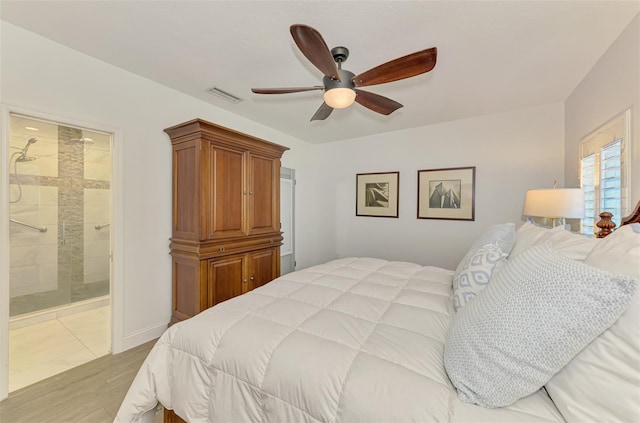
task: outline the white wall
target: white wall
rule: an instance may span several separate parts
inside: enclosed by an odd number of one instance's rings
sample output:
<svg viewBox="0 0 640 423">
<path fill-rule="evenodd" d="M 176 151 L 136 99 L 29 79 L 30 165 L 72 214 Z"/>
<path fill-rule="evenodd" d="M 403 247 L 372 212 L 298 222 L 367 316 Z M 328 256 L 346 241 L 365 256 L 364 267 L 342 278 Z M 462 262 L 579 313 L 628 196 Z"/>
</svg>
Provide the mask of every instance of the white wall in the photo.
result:
<svg viewBox="0 0 640 423">
<path fill-rule="evenodd" d="M 411 261 L 454 268 L 468 247 L 483 230 L 494 223 L 513 222 L 520 225 L 524 197 L 527 189 L 552 187 L 554 180 L 562 187 L 564 175 L 563 104 L 554 104 L 388 133 L 347 141 L 322 145 L 317 148 L 317 161 L 326 163 L 318 177 L 322 182 L 317 185 L 317 197 L 322 199 L 321 207 L 330 211 L 335 210 L 335 219 L 325 215 L 317 226 L 336 234 L 335 246 L 338 256 L 362 255 Z M 475 221 L 458 221 L 417 219 L 417 170 L 467 166 L 476 166 Z M 400 171 L 399 218 L 355 217 L 355 173 Z"/>
<path fill-rule="evenodd" d="M 113 339 L 117 349 L 127 349 L 159 335 L 166 327 L 171 311 L 171 268 L 168 244 L 171 232 L 171 146 L 164 128 L 198 117 L 290 147 L 283 160 L 283 165 L 295 169 L 298 181 L 297 212 L 297 255 L 300 266 L 317 262 L 314 251 L 321 238 L 315 237 L 316 228 L 307 231 L 316 209 L 311 161 L 310 144 L 248 120 L 186 95 L 95 59 L 5 22 L 1 22 L 1 38 L 2 66 L 1 81 L 2 103 L 5 107 L 30 111 L 45 116 L 53 116 L 69 122 L 87 124 L 96 129 L 115 129 L 114 147 L 122 161 L 115 166 L 122 169 L 122 180 L 116 183 L 115 189 L 120 189 L 119 204 L 122 220 L 119 228 L 111 228 L 119 238 L 122 251 L 116 252 L 116 267 L 120 265 L 120 272 L 124 315 L 121 340 Z M 8 145 L 0 150 L 0 160 L 6 160 Z M 6 243 L 7 233 L 0 233 L 0 242 Z M 5 218 L 8 211 L 1 209 L 0 218 Z M 1 277 L 5 279 L 9 272 L 2 272 Z M 8 189 L 4 181 L 0 189 Z"/>
<path fill-rule="evenodd" d="M 630 182 L 631 208 L 640 200 L 640 13 L 630 23 L 575 89 L 565 103 L 565 179 L 568 186 L 579 187 L 579 144 L 581 139 L 625 110 L 631 107 L 631 169 Z"/>
<path fill-rule="evenodd" d="M 3 104 L 63 118 L 71 122 L 90 123 L 97 129 L 114 128 L 116 132 L 115 147 L 119 154 L 124 179 L 113 188 L 121 190 L 122 221 L 119 230 L 123 250 L 116 257 L 122 267 L 124 309 L 122 349 L 127 349 L 155 336 L 164 329 L 171 310 L 169 239 L 171 212 L 171 147 L 163 128 L 198 117 L 291 147 L 285 154 L 282 165 L 296 170 L 296 250 L 298 269 L 336 257 L 353 254 L 378 256 L 453 267 L 471 241 L 484 229 L 494 222 L 519 221 L 525 189 L 551 186 L 554 179 L 563 184 L 563 105 L 556 104 L 385 134 L 337 143 L 313 146 L 62 46 L 2 21 L 2 61 L 1 100 Z M 416 220 L 417 169 L 477 166 L 476 222 Z M 401 171 L 399 219 L 355 217 L 355 173 L 385 171 Z"/>
</svg>

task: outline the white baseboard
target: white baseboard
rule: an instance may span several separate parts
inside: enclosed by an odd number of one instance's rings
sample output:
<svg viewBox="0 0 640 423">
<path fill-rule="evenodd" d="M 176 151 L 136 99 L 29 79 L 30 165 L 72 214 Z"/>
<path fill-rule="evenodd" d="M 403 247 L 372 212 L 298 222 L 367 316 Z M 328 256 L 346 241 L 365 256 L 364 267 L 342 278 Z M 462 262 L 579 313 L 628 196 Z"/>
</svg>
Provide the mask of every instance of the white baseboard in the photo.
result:
<svg viewBox="0 0 640 423">
<path fill-rule="evenodd" d="M 168 326 L 168 322 L 165 322 L 146 328 L 129 335 L 126 335 L 123 340 L 122 347 L 123 347 L 121 351 L 113 351 L 114 354 L 120 353 L 150 341 L 158 338 L 167 330 Z"/>
</svg>

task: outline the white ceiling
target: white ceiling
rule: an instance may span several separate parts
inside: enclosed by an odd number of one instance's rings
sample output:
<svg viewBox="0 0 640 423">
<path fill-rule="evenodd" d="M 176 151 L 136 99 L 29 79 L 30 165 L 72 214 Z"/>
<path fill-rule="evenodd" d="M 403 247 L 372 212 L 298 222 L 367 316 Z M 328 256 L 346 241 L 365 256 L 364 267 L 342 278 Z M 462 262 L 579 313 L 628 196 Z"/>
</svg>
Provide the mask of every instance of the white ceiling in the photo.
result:
<svg viewBox="0 0 640 423">
<path fill-rule="evenodd" d="M 328 142 L 542 104 L 564 101 L 640 9 L 640 1 L 307 1 L 3 1 L 0 6 L 2 19 L 82 52 L 298 138 L 314 143 Z M 309 24 L 322 34 L 329 48 L 341 45 L 348 47 L 351 55 L 343 67 L 357 74 L 392 59 L 434 46 L 438 47 L 438 61 L 432 72 L 408 79 L 365 89 L 392 98 L 405 106 L 389 116 L 382 116 L 356 104 L 347 109 L 335 110 L 327 120 L 310 122 L 310 118 L 322 102 L 322 91 L 280 95 L 260 95 L 251 93 L 250 88 L 312 86 L 321 84 L 322 74 L 300 53 L 290 35 L 289 26 L 295 23 Z M 242 102 L 234 105 L 205 92 L 214 85 L 241 98 Z"/>
</svg>

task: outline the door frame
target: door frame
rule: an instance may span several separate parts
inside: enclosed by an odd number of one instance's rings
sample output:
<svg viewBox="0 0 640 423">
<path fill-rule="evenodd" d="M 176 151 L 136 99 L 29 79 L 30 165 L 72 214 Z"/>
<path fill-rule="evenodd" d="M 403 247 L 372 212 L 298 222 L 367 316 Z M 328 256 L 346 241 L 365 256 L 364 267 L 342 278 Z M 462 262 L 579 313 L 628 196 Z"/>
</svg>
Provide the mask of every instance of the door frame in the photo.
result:
<svg viewBox="0 0 640 423">
<path fill-rule="evenodd" d="M 111 151 L 111 172 L 110 195 L 111 206 L 110 231 L 110 250 L 111 254 L 110 273 L 111 333 L 111 354 L 123 351 L 124 339 L 124 259 L 123 255 L 124 247 L 123 219 L 124 213 L 122 193 L 123 193 L 124 157 L 123 134 L 121 130 L 102 123 L 83 121 L 79 119 L 45 113 L 39 111 L 6 104 L 1 104 L 0 125 L 3 129 L 0 134 L 0 174 L 3 182 L 0 186 L 0 401 L 8 397 L 9 359 L 10 272 L 9 247 L 9 178 L 3 175 L 9 175 L 9 116 L 13 113 L 77 127 L 91 129 L 112 134 Z"/>
<path fill-rule="evenodd" d="M 291 250 L 292 271 L 295 271 L 296 266 L 295 265 L 295 190 L 296 184 L 295 173 L 295 169 L 284 167 L 280 167 L 280 185 L 284 181 L 291 184 L 290 208 L 291 222 L 291 233 L 285 235 L 290 236 Z M 280 220 L 282 223 L 282 198 L 283 194 L 281 188 L 280 193 L 281 198 L 280 201 L 281 213 Z M 281 246 L 280 251 L 280 256 L 282 257 L 284 251 Z M 282 262 L 281 267 L 282 269 Z"/>
</svg>

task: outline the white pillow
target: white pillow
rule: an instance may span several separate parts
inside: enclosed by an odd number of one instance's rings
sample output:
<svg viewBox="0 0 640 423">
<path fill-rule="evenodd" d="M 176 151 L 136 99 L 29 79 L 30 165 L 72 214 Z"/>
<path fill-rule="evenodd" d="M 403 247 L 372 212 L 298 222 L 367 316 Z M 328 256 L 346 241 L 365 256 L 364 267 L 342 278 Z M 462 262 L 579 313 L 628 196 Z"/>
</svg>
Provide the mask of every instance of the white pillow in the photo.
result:
<svg viewBox="0 0 640 423">
<path fill-rule="evenodd" d="M 615 322 L 627 307 L 636 289 L 637 281 L 632 277 L 613 274 L 564 257 L 545 243 L 530 248 L 512 260 L 496 275 L 480 295 L 460 310 L 454 317 L 445 341 L 444 362 L 449 378 L 457 389 L 459 400 L 493 408 L 507 406 L 539 389 L 589 343 Z"/>
<path fill-rule="evenodd" d="M 575 233 L 566 230 L 561 225 L 551 230 L 549 230 L 536 240 L 534 244 L 536 245 L 549 242 L 554 249 L 566 257 L 576 260 L 583 261 L 599 242 L 599 239 Z"/>
<path fill-rule="evenodd" d="M 617 322 L 592 342 L 546 384 L 546 389 L 560 411 L 568 422 L 600 421 L 605 422 L 640 422 L 640 288 L 635 294 L 628 308 Z M 584 262 L 602 269 L 628 275 L 640 279 L 640 224 L 622 226 L 604 239 L 598 241 L 598 245 L 592 251 Z"/>
<path fill-rule="evenodd" d="M 493 244 L 488 244 L 483 246 L 479 249 L 453 278 L 453 302 L 456 312 L 474 298 L 489 282 L 494 272 L 504 266 L 507 254 L 503 253 L 497 245 Z"/>
<path fill-rule="evenodd" d="M 516 232 L 516 238 L 515 243 L 509 255 L 509 259 L 518 255 L 535 244 L 536 241 L 542 236 L 550 231 L 550 229 L 537 226 L 536 224 L 528 220 L 520 226 Z"/>
<path fill-rule="evenodd" d="M 534 245 L 538 245 L 546 242 L 550 242 L 553 248 L 567 257 L 577 260 L 583 261 L 591 251 L 598 243 L 598 239 L 568 231 L 562 226 L 558 226 L 552 229 L 540 227 L 527 220 L 516 232 L 516 242 L 509 256 L 510 259 L 515 257 L 527 249 Z"/>
<path fill-rule="evenodd" d="M 634 224 L 622 226 L 604 239 L 599 239 L 595 247 L 586 258 L 585 263 L 603 269 L 640 278 L 640 223 L 634 223 Z"/>
</svg>

